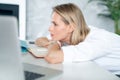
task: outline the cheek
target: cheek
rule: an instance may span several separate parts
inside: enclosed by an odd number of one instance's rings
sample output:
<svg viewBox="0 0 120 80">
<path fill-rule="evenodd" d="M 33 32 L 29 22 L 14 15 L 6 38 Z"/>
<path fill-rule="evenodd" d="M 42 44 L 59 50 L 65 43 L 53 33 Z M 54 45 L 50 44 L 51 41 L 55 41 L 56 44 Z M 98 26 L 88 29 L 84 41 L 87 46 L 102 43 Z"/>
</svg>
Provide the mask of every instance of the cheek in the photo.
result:
<svg viewBox="0 0 120 80">
<path fill-rule="evenodd" d="M 55 30 L 54 35 L 52 38 L 54 40 L 61 40 L 65 38 L 66 38 L 67 35 L 66 30 L 62 29 L 58 29 L 60 30 Z"/>
</svg>

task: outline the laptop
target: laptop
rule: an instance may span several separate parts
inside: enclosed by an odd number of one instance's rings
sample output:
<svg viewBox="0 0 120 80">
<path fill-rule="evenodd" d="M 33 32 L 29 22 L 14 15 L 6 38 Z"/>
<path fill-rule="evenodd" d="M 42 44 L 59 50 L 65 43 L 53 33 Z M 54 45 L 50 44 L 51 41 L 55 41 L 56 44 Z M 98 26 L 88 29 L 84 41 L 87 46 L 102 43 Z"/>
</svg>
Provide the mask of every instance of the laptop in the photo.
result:
<svg viewBox="0 0 120 80">
<path fill-rule="evenodd" d="M 60 75 L 62 72 L 63 71 L 53 69 L 40 66 L 24 63 L 23 65 L 21 58 L 22 57 L 19 43 L 18 34 L 18 29 L 17 31 L 18 27 L 17 20 L 15 17 L 9 16 L 1 16 L 0 14 L 0 80 L 49 80 L 55 77 L 56 76 Z"/>
</svg>

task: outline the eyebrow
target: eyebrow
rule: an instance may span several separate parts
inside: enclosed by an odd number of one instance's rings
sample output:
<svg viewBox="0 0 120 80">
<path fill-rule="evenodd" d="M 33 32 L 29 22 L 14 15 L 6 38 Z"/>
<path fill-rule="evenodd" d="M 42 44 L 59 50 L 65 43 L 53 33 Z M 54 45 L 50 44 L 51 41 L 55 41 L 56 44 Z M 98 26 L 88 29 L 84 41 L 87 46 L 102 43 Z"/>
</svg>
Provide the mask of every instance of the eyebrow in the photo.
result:
<svg viewBox="0 0 120 80">
<path fill-rule="evenodd" d="M 53 23 L 55 23 L 55 21 L 50 21 Z"/>
<path fill-rule="evenodd" d="M 54 21 L 52 21 L 52 23 L 57 25 L 58 24 Z"/>
</svg>

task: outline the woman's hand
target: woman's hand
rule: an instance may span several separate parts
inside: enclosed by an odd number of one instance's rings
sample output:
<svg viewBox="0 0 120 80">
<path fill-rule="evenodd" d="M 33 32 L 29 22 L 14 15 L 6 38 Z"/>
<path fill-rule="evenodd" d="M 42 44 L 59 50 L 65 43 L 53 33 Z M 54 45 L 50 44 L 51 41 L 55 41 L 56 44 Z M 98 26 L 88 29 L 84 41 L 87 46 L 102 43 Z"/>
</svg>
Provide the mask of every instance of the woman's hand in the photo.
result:
<svg viewBox="0 0 120 80">
<path fill-rule="evenodd" d="M 38 46 L 47 47 L 49 44 L 49 40 L 45 37 L 41 37 L 37 39 L 36 38 L 35 44 Z"/>
<path fill-rule="evenodd" d="M 56 42 L 55 42 L 53 43 L 52 44 L 48 46 L 48 53 L 45 57 L 45 60 L 48 62 L 53 64 L 58 63 L 62 63 L 63 61 L 63 57 L 64 59 L 63 55 L 64 57 L 63 52 L 60 47 L 60 45 Z"/>
<path fill-rule="evenodd" d="M 38 38 L 35 42 L 36 45 L 39 46 L 45 47 L 48 48 L 48 54 L 43 58 L 48 62 L 53 64 L 58 63 L 64 62 L 63 61 L 63 55 L 64 57 L 63 52 L 61 49 L 61 47 L 60 43 L 59 43 L 56 41 L 51 41 L 49 40 L 45 37 L 40 37 L 42 38 Z"/>
</svg>

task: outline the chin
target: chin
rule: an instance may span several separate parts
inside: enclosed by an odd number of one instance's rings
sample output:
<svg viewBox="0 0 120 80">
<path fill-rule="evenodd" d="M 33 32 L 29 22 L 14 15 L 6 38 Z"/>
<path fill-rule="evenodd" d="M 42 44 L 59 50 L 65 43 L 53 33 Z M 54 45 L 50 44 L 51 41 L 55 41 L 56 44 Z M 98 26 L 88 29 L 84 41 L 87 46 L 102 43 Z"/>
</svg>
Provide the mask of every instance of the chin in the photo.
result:
<svg viewBox="0 0 120 80">
<path fill-rule="evenodd" d="M 55 41 L 57 41 L 59 40 L 53 39 L 51 40 Z"/>
<path fill-rule="evenodd" d="M 60 41 L 58 39 L 52 38 L 53 41 Z"/>
</svg>

